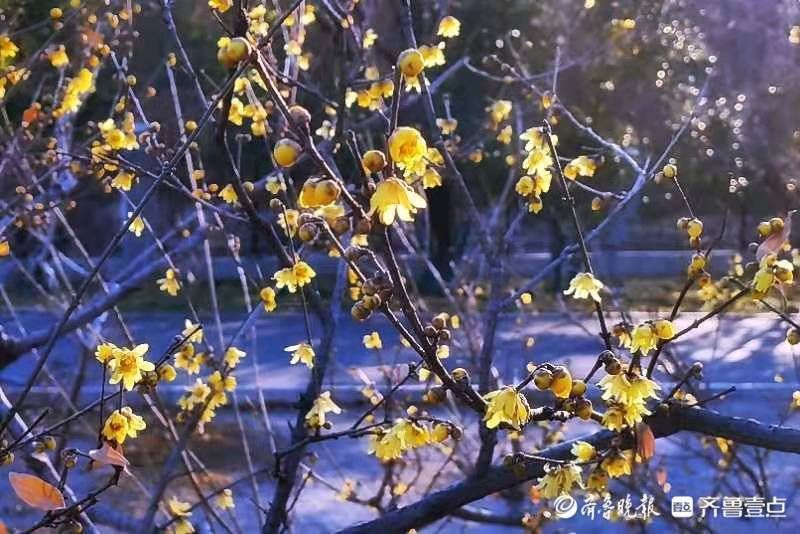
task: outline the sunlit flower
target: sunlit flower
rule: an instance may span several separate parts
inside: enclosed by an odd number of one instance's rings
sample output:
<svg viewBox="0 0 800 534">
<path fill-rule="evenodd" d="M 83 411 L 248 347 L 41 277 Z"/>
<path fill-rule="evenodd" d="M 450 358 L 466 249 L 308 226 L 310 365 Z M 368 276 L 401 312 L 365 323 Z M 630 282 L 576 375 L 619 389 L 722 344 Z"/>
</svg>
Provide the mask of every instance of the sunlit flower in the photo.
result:
<svg viewBox="0 0 800 534">
<path fill-rule="evenodd" d="M 122 348 L 114 352 L 114 357 L 108 362 L 109 368 L 112 372 L 109 383 L 113 384 L 122 383 L 125 390 L 132 390 L 136 383 L 142 379 L 142 372 L 152 371 L 156 368 L 153 363 L 145 360 L 143 357 L 149 349 L 149 345 L 145 344 L 140 344 L 131 349 Z"/>
<path fill-rule="evenodd" d="M 545 499 L 552 499 L 561 495 L 568 494 L 572 490 L 573 486 L 583 487 L 581 476 L 581 468 L 574 464 L 568 463 L 559 465 L 545 464 L 545 474 L 539 481 L 536 487 Z"/>
<path fill-rule="evenodd" d="M 195 346 L 191 343 L 185 343 L 174 356 L 175 365 L 177 368 L 186 370 L 187 374 L 191 375 L 198 374 L 201 366 L 205 361 L 205 355 L 202 353 L 196 353 Z"/>
<path fill-rule="evenodd" d="M 234 346 L 230 346 L 225 352 L 224 361 L 227 366 L 232 369 L 236 367 L 239 363 L 241 359 L 245 357 L 247 353 L 241 350 Z"/>
<path fill-rule="evenodd" d="M 647 399 L 652 398 L 657 399 L 656 390 L 660 390 L 660 386 L 654 381 L 635 373 L 629 376 L 629 372 L 622 372 L 615 375 L 607 375 L 598 383 L 598 387 L 604 391 L 602 398 L 605 400 L 614 400 L 626 405 L 637 403 L 644 403 Z"/>
<path fill-rule="evenodd" d="M 517 431 L 528 422 L 530 415 L 530 409 L 524 395 L 520 393 L 513 387 L 506 387 L 489 393 L 484 398 L 489 403 L 484 418 L 487 428 L 496 428 L 502 423 L 506 423 Z"/>
<path fill-rule="evenodd" d="M 420 175 L 424 173 L 426 163 L 425 160 L 428 150 L 426 141 L 417 129 L 409 127 L 398 127 L 392 134 L 388 141 L 389 153 L 393 161 L 399 168 L 403 170 L 405 175 L 414 174 Z"/>
<path fill-rule="evenodd" d="M 294 293 L 298 287 L 302 287 L 310 283 L 316 275 L 315 271 L 304 261 L 298 261 L 290 268 L 285 268 L 275 273 L 274 278 L 277 288 L 287 287 L 290 293 Z"/>
<path fill-rule="evenodd" d="M 143 219 L 139 216 L 133 219 L 133 220 L 129 226 L 129 231 L 133 233 L 137 237 L 141 237 L 142 234 L 145 228 L 145 224 Z M 132 214 L 132 212 L 128 212 L 127 216 L 130 217 Z"/>
<path fill-rule="evenodd" d="M 102 364 L 106 365 L 114 356 L 116 352 L 120 350 L 117 346 L 111 343 L 104 343 L 96 346 L 95 356 L 97 360 Z"/>
<path fill-rule="evenodd" d="M 583 441 L 578 441 L 573 444 L 571 451 L 572 455 L 575 456 L 578 461 L 582 463 L 588 462 L 595 458 L 597 452 L 594 446 L 587 442 Z"/>
<path fill-rule="evenodd" d="M 446 16 L 440 20 L 437 32 L 437 35 L 442 37 L 449 38 L 455 37 L 459 35 L 461 23 L 458 19 L 452 16 Z"/>
<path fill-rule="evenodd" d="M 259 296 L 264 307 L 265 311 L 270 312 L 274 311 L 277 306 L 276 298 L 276 294 L 275 290 L 271 287 L 268 286 L 261 289 L 259 293 Z"/>
<path fill-rule="evenodd" d="M 157 280 L 160 290 L 167 293 L 172 296 L 177 296 L 181 286 L 176 271 L 169 267 L 165 273 L 165 277 Z"/>
<path fill-rule="evenodd" d="M 215 502 L 216 506 L 221 509 L 224 510 L 230 509 L 235 507 L 232 490 L 228 488 L 226 488 L 216 497 Z"/>
<path fill-rule="evenodd" d="M 184 328 L 180 335 L 187 341 L 195 343 L 199 343 L 203 341 L 203 330 L 200 324 L 196 324 L 192 322 L 188 319 L 185 319 L 184 324 Z"/>
<path fill-rule="evenodd" d="M 615 451 L 605 457 L 599 466 L 612 478 L 617 478 L 621 476 L 630 475 L 633 461 L 633 453 L 629 450 L 624 451 Z"/>
<path fill-rule="evenodd" d="M 641 351 L 643 356 L 647 356 L 649 352 L 657 347 L 658 341 L 658 337 L 652 323 L 646 322 L 635 327 L 631 335 L 631 343 L 630 348 L 631 352 Z"/>
<path fill-rule="evenodd" d="M 208 0 L 208 4 L 210 8 L 215 10 L 221 13 L 225 13 L 227 11 L 231 8 L 233 4 L 233 0 Z"/>
<path fill-rule="evenodd" d="M 306 423 L 309 427 L 318 428 L 325 426 L 326 422 L 326 414 L 331 413 L 340 414 L 342 411 L 340 407 L 333 402 L 330 391 L 326 391 L 321 393 L 317 399 L 316 398 L 311 408 L 307 413 L 305 417 Z"/>
<path fill-rule="evenodd" d="M 102 431 L 103 437 L 118 444 L 122 444 L 127 437 L 134 438 L 138 437 L 138 432 L 145 429 L 146 425 L 143 419 L 137 415 L 128 407 L 124 407 L 120 410 L 116 410 L 110 414 L 106 420 Z"/>
<path fill-rule="evenodd" d="M 382 341 L 378 332 L 372 332 L 363 337 L 363 345 L 368 349 L 374 349 L 378 350 L 382 348 Z"/>
<path fill-rule="evenodd" d="M 396 217 L 405 222 L 412 222 L 417 210 L 425 208 L 427 204 L 426 200 L 403 181 L 396 178 L 390 178 L 379 183 L 370 200 L 370 216 L 377 212 L 381 223 L 388 226 L 394 222 Z"/>
<path fill-rule="evenodd" d="M 569 288 L 563 291 L 565 295 L 572 295 L 576 299 L 586 299 L 590 297 L 596 302 L 600 302 L 601 298 L 599 292 L 605 285 L 590 273 L 586 272 L 576 274 L 570 282 Z"/>
<path fill-rule="evenodd" d="M 315 353 L 313 347 L 307 343 L 300 343 L 298 344 L 289 346 L 283 349 L 284 351 L 292 353 L 292 359 L 290 360 L 290 364 L 304 363 L 309 369 L 313 367 L 314 363 Z"/>
<path fill-rule="evenodd" d="M 590 177 L 594 175 L 597 166 L 595 160 L 583 155 L 572 160 L 564 167 L 563 172 L 564 176 L 570 180 L 574 180 L 580 176 L 583 177 Z"/>
</svg>

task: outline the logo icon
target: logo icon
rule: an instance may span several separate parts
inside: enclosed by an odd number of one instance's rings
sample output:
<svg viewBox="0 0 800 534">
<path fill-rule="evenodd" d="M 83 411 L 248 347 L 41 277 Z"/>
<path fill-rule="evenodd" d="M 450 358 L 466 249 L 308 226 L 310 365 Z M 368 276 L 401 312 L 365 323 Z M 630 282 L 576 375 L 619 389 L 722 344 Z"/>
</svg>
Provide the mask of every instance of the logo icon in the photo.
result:
<svg viewBox="0 0 800 534">
<path fill-rule="evenodd" d="M 556 498 L 553 503 L 554 511 L 555 515 L 560 519 L 567 519 L 572 517 L 577 513 L 578 507 L 576 500 L 569 495 L 563 495 Z"/>
<path fill-rule="evenodd" d="M 690 496 L 673 496 L 671 500 L 671 513 L 674 518 L 691 518 L 694 514 L 694 499 Z"/>
</svg>

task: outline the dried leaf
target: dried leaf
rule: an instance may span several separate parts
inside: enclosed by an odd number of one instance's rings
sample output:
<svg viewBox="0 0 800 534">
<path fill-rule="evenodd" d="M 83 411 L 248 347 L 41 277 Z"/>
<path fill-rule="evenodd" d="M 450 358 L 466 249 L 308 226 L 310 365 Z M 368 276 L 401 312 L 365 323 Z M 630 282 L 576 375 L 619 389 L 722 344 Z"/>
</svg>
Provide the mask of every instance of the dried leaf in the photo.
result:
<svg viewBox="0 0 800 534">
<path fill-rule="evenodd" d="M 655 437 L 650 427 L 645 423 L 638 423 L 636 429 L 637 453 L 643 462 L 653 457 L 655 453 L 656 442 Z"/>
<path fill-rule="evenodd" d="M 95 462 L 101 465 L 109 465 L 122 467 L 126 467 L 129 465 L 129 461 L 124 457 L 120 447 L 119 449 L 111 447 L 106 441 L 100 449 L 91 450 L 88 454 Z"/>
<path fill-rule="evenodd" d="M 66 507 L 63 495 L 56 487 L 33 475 L 13 472 L 10 472 L 8 477 L 11 485 L 18 498 L 31 507 L 44 511 L 51 511 Z"/>
</svg>

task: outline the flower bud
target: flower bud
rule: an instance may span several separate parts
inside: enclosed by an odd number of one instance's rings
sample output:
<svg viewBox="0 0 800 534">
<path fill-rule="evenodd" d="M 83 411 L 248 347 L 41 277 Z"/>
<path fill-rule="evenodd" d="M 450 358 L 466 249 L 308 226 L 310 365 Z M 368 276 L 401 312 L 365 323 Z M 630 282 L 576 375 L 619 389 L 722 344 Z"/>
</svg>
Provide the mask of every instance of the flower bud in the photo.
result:
<svg viewBox="0 0 800 534">
<path fill-rule="evenodd" d="M 291 119 L 295 124 L 300 125 L 308 125 L 311 121 L 311 116 L 309 112 L 305 107 L 298 105 L 294 105 L 289 108 L 289 114 Z"/>
<path fill-rule="evenodd" d="M 318 233 L 318 229 L 316 224 L 311 223 L 305 223 L 299 227 L 298 232 L 298 236 L 301 241 L 306 242 L 310 242 L 317 238 Z"/>
<path fill-rule="evenodd" d="M 534 374 L 534 378 L 533 380 L 535 385 L 538 389 L 543 390 L 549 389 L 553 381 L 553 375 L 551 371 L 545 368 L 538 368 Z"/>
<path fill-rule="evenodd" d="M 570 393 L 570 397 L 579 397 L 585 394 L 587 387 L 586 383 L 582 380 L 573 380 L 572 387 Z"/>
<path fill-rule="evenodd" d="M 668 164 L 663 167 L 662 172 L 664 176 L 669 179 L 674 179 L 677 175 L 677 166 L 673 164 Z"/>
<path fill-rule="evenodd" d="M 298 159 L 302 151 L 302 147 L 294 140 L 287 138 L 283 138 L 277 142 L 273 150 L 273 155 L 277 164 L 285 168 L 291 167 Z"/>
<path fill-rule="evenodd" d="M 576 399 L 575 404 L 574 413 L 580 418 L 584 420 L 590 419 L 593 411 L 592 401 L 583 397 L 579 397 L 581 398 Z"/>
<path fill-rule="evenodd" d="M 557 398 L 567 398 L 571 392 L 572 386 L 572 378 L 568 369 L 563 366 L 556 366 L 552 373 L 553 377 L 553 381 L 550 386 L 550 389 Z"/>
<path fill-rule="evenodd" d="M 382 151 L 376 150 L 369 150 L 362 156 L 362 164 L 366 170 L 372 173 L 379 172 L 385 168 L 387 163 L 385 155 Z"/>
</svg>

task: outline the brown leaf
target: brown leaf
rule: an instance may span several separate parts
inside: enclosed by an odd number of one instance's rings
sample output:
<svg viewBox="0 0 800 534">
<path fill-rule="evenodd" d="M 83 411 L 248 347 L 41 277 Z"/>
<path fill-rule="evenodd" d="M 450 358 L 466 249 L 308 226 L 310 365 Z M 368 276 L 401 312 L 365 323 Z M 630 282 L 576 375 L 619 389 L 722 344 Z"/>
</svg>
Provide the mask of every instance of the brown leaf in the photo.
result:
<svg viewBox="0 0 800 534">
<path fill-rule="evenodd" d="M 63 495 L 56 487 L 33 475 L 13 472 L 10 472 L 8 477 L 11 485 L 18 498 L 31 507 L 44 511 L 51 511 L 66 507 Z"/>
<path fill-rule="evenodd" d="M 105 441 L 103 445 L 100 449 L 91 450 L 88 454 L 95 462 L 101 465 L 110 465 L 122 467 L 127 467 L 129 462 L 122 453 L 121 448 L 117 449 L 112 447 Z"/>
<path fill-rule="evenodd" d="M 655 437 L 650 427 L 645 423 L 638 423 L 636 429 L 637 453 L 643 462 L 653 457 L 655 453 L 656 442 Z"/>
</svg>

